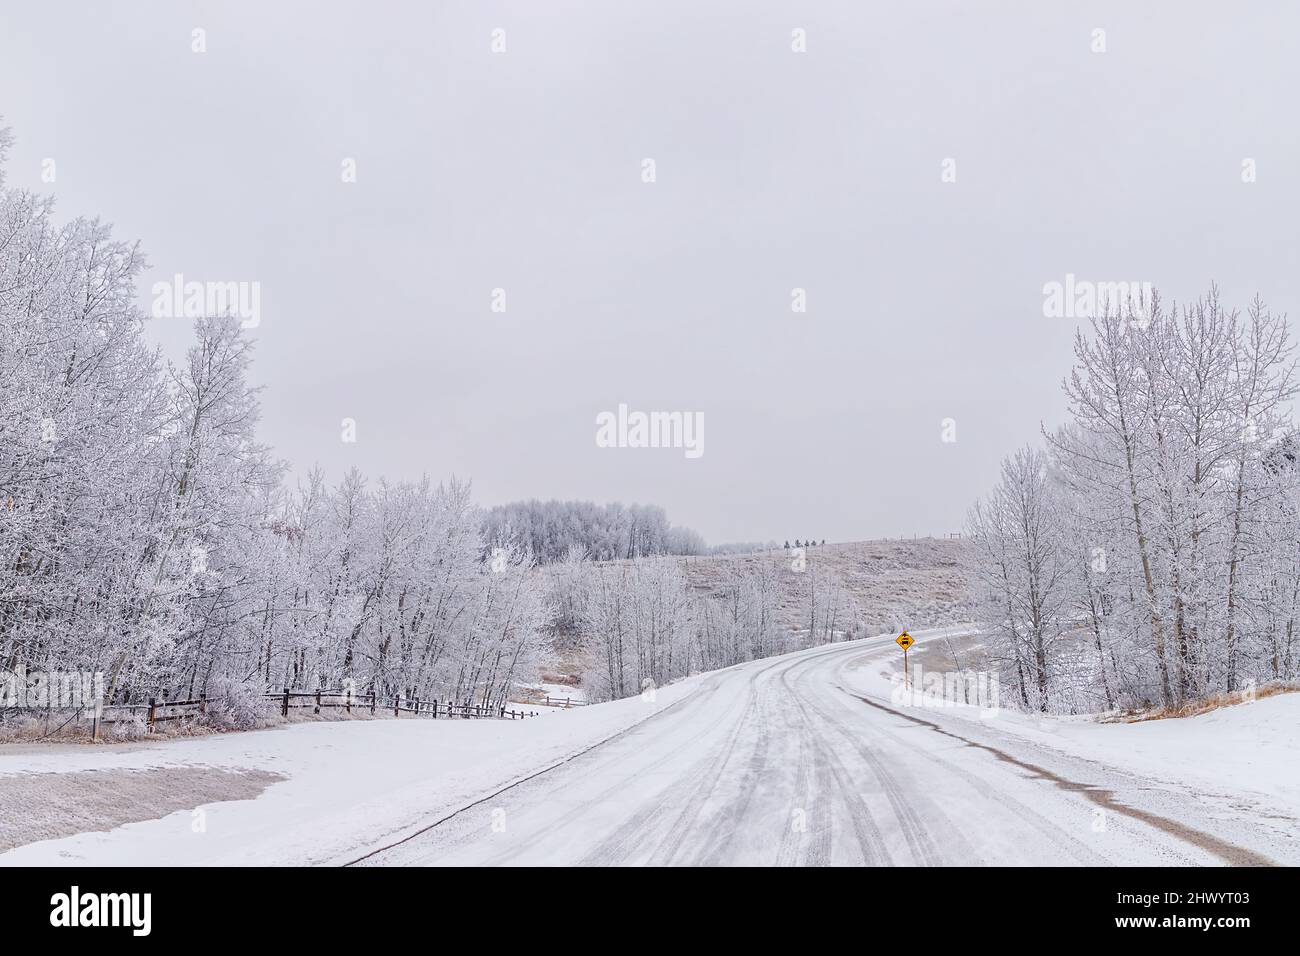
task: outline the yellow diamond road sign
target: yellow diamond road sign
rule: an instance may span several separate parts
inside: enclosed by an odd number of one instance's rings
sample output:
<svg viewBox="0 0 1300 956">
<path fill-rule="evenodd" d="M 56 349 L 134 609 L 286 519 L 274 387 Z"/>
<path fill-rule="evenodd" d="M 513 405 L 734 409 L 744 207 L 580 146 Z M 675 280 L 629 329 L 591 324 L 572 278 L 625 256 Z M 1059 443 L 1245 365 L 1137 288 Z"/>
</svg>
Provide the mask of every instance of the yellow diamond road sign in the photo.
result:
<svg viewBox="0 0 1300 956">
<path fill-rule="evenodd" d="M 915 643 L 914 639 L 904 630 L 896 639 L 896 643 L 905 650 L 907 649 Z"/>
</svg>

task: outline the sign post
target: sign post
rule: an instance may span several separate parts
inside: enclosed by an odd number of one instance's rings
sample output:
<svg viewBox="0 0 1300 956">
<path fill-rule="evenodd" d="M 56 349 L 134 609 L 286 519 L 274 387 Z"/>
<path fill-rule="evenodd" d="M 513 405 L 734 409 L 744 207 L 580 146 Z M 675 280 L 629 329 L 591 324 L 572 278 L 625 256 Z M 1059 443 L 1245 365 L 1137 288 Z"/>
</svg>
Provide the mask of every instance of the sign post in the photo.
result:
<svg viewBox="0 0 1300 956">
<path fill-rule="evenodd" d="M 904 657 L 904 667 L 905 689 L 910 689 L 910 675 L 908 665 L 907 650 L 916 642 L 905 629 L 894 641 L 903 649 Z"/>
</svg>

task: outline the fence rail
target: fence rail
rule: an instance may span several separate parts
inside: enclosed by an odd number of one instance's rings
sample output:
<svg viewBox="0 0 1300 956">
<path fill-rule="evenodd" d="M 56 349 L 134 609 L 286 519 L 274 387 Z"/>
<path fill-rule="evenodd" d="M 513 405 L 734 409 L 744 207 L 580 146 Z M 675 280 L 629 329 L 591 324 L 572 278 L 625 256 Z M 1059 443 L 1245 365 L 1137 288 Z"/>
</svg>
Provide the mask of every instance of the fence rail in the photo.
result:
<svg viewBox="0 0 1300 956">
<path fill-rule="evenodd" d="M 351 694 L 342 689 L 299 692 L 286 688 L 281 693 L 262 695 L 268 699 L 280 700 L 282 716 L 288 716 L 290 709 L 310 707 L 318 714 L 322 709 L 344 707 L 349 714 L 356 707 L 369 710 L 372 715 L 391 709 L 395 717 L 404 712 L 424 717 L 520 719 L 533 716 L 537 713 L 509 710 L 503 705 L 493 707 L 469 702 L 458 703 L 450 700 L 444 701 L 405 697 L 381 698 L 374 694 Z M 294 703 L 305 698 L 307 703 Z"/>
<path fill-rule="evenodd" d="M 510 701 L 513 703 L 530 704 L 567 709 L 574 707 L 586 706 L 591 702 L 569 698 L 558 698 L 547 695 L 539 701 L 535 699 L 527 701 Z"/>
<path fill-rule="evenodd" d="M 524 719 L 538 716 L 537 711 L 508 708 L 505 704 L 494 706 L 474 703 L 400 696 L 383 697 L 375 693 L 358 694 L 342 689 L 321 689 L 314 691 L 296 691 L 286 687 L 283 691 L 256 695 L 261 699 L 278 701 L 282 717 L 288 717 L 291 710 L 309 708 L 317 715 L 327 708 L 343 708 L 350 715 L 355 707 L 374 716 L 391 711 L 394 718 L 406 714 L 433 719 Z M 128 704 L 103 704 L 98 714 L 90 714 L 92 739 L 99 740 L 101 725 L 121 722 L 142 714 L 148 732 L 153 732 L 158 723 L 201 716 L 216 699 L 204 697 L 171 701 L 164 692 L 161 698 L 149 698 L 147 702 Z M 76 708 L 65 723 L 81 718 L 87 708 Z M 64 712 L 64 708 L 48 708 L 45 713 Z"/>
</svg>

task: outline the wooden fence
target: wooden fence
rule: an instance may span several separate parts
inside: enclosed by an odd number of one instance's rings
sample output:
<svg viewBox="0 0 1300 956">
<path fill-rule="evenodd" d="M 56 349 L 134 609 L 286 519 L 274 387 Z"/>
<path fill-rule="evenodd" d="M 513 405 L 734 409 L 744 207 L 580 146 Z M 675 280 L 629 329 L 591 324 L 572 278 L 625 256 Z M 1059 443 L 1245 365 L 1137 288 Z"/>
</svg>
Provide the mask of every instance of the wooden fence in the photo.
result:
<svg viewBox="0 0 1300 956">
<path fill-rule="evenodd" d="M 356 694 L 343 689 L 300 691 L 285 688 L 281 692 L 258 695 L 261 699 L 279 701 L 281 716 L 288 717 L 291 710 L 309 708 L 317 715 L 327 708 L 342 708 L 350 715 L 355 708 L 372 716 L 391 711 L 395 718 L 405 713 L 427 718 L 496 719 L 522 719 L 538 716 L 536 711 L 509 709 L 504 705 L 494 707 L 468 702 L 463 703 L 396 696 L 383 698 L 374 693 Z M 92 716 L 92 738 L 98 741 L 102 724 L 116 723 L 141 715 L 148 732 L 152 733 L 159 722 L 191 718 L 204 714 L 214 698 L 170 700 L 165 691 L 161 698 L 149 698 L 148 703 L 130 704 L 104 704 L 98 716 Z"/>
<path fill-rule="evenodd" d="M 552 707 L 567 709 L 572 707 L 587 706 L 589 702 L 584 700 L 577 700 L 567 697 L 562 699 L 553 697 L 548 695 L 540 701 L 535 700 L 529 701 L 512 701 L 512 703 L 528 704 L 529 703 Z"/>
<path fill-rule="evenodd" d="M 534 712 L 507 710 L 505 706 L 491 707 L 466 702 L 462 703 L 396 696 L 392 698 L 381 698 L 374 694 L 351 694 L 341 689 L 298 693 L 286 687 L 281 693 L 262 695 L 267 698 L 280 700 L 282 716 L 288 716 L 291 709 L 311 707 L 316 714 L 325 708 L 344 708 L 348 714 L 355 708 L 368 711 L 373 716 L 391 710 L 395 718 L 406 712 L 420 717 L 521 719 L 538 715 Z"/>
</svg>

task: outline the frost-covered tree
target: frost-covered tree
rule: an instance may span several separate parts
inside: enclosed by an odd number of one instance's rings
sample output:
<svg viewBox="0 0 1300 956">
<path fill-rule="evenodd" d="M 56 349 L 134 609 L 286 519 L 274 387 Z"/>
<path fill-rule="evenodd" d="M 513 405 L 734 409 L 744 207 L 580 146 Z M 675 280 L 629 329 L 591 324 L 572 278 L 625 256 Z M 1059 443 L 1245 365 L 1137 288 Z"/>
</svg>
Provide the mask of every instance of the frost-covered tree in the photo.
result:
<svg viewBox="0 0 1300 956">
<path fill-rule="evenodd" d="M 1048 649 L 1047 669 L 1064 695 L 1049 693 L 1050 706 L 1068 709 L 1155 704 L 1176 707 L 1216 692 L 1233 692 L 1258 681 L 1295 679 L 1295 661 L 1288 654 L 1295 580 L 1294 504 L 1297 488 L 1289 404 L 1296 390 L 1287 323 L 1256 299 L 1243 314 L 1225 307 L 1215 289 L 1190 305 L 1165 309 L 1161 300 L 1107 308 L 1075 337 L 1075 366 L 1065 382 L 1071 421 L 1046 437 L 1051 457 L 1050 475 L 1064 513 L 1063 566 L 1070 598 L 1062 615 L 1068 626 Z M 1025 594 L 1009 571 L 1013 554 L 996 546 L 1007 523 L 1000 511 L 985 503 L 971 515 L 969 560 L 972 576 L 987 588 L 1001 575 L 1009 595 Z M 1001 610 L 987 617 L 993 630 L 1015 625 L 1012 612 Z"/>
<path fill-rule="evenodd" d="M 973 507 L 968 522 L 970 565 L 985 604 L 994 657 L 1014 679 L 1017 694 L 1025 707 L 1048 711 L 1054 689 L 1053 652 L 1069 619 L 1067 605 L 1070 599 L 1071 560 L 1067 547 L 1067 526 L 1059 495 L 1050 477 L 1048 457 L 1041 451 L 1025 448 L 1003 462 L 1000 482 L 991 495 Z"/>
</svg>

